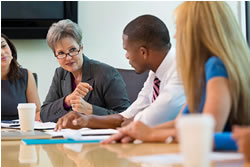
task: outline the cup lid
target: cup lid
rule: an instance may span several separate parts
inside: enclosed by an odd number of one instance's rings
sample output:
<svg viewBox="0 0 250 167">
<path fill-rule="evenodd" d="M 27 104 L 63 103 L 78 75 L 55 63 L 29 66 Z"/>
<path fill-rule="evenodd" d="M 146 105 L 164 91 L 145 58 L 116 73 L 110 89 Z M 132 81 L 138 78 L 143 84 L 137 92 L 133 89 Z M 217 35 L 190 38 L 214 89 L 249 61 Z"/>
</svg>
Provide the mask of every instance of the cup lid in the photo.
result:
<svg viewBox="0 0 250 167">
<path fill-rule="evenodd" d="M 206 124 L 213 127 L 215 123 L 215 121 L 213 117 L 211 115 L 207 114 L 187 114 L 189 115 L 184 115 L 179 118 L 177 122 L 177 128 L 181 127 L 182 126 L 187 126 L 188 124 L 191 125 L 197 125 Z"/>
<path fill-rule="evenodd" d="M 35 103 L 19 103 L 17 107 L 17 109 L 22 108 L 33 108 L 31 109 L 35 108 L 36 108 L 36 107 Z"/>
</svg>

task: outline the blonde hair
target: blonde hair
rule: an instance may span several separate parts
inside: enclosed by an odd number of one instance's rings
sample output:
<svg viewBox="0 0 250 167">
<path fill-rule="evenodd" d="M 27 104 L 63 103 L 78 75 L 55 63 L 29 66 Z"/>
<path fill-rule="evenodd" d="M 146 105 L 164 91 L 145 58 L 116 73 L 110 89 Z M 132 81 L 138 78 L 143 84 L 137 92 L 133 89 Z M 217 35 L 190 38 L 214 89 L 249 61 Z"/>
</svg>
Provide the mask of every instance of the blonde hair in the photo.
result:
<svg viewBox="0 0 250 167">
<path fill-rule="evenodd" d="M 187 102 L 189 106 L 190 112 L 198 112 L 201 99 L 205 84 L 205 74 L 204 72 L 205 64 L 209 57 L 216 56 L 220 58 L 224 64 L 228 74 L 232 104 L 230 115 L 230 124 L 250 124 L 250 117 L 249 113 L 250 107 L 250 72 L 249 68 L 250 64 L 250 52 L 239 26 L 230 8 L 225 2 L 220 2 L 212 1 L 208 2 L 202 1 L 204 2 L 185 2 L 178 7 L 175 12 L 176 16 L 176 23 L 177 29 L 176 33 L 177 51 L 177 57 L 178 69 L 181 75 L 184 84 L 184 88 L 187 98 Z"/>
</svg>

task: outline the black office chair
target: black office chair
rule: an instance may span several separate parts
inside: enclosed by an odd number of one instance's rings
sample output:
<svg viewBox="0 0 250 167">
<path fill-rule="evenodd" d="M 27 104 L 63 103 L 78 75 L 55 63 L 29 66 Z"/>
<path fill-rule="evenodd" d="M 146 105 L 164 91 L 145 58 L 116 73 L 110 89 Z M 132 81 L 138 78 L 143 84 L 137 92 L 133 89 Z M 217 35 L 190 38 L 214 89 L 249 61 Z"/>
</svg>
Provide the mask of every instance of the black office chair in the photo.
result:
<svg viewBox="0 0 250 167">
<path fill-rule="evenodd" d="M 148 76 L 148 71 L 145 72 L 141 74 L 135 74 L 137 73 L 133 70 L 123 69 L 117 69 L 121 75 L 126 85 L 126 87 L 129 99 L 131 103 L 132 104 L 137 98 L 138 94 L 141 90 Z"/>
<path fill-rule="evenodd" d="M 34 77 L 36 84 L 37 88 L 38 86 L 38 78 L 37 73 L 32 73 Z"/>
</svg>

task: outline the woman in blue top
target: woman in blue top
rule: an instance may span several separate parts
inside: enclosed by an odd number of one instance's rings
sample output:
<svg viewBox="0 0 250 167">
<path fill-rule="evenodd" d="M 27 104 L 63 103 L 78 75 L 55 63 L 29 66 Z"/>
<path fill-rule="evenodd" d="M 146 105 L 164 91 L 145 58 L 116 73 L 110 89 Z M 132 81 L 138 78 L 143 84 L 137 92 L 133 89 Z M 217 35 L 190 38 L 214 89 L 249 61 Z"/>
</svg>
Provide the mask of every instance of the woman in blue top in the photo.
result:
<svg viewBox="0 0 250 167">
<path fill-rule="evenodd" d="M 232 125 L 236 124 L 241 125 L 250 125 L 250 116 L 249 112 L 250 108 L 250 72 L 249 68 L 250 62 L 250 54 L 249 49 L 235 18 L 229 6 L 224 2 L 210 1 L 212 2 L 185 2 L 175 10 L 176 20 L 177 61 L 180 74 L 182 78 L 187 99 L 187 105 L 183 107 L 183 113 L 204 113 L 212 115 L 216 121 L 215 130 L 217 132 L 231 130 Z M 149 127 L 138 121 L 132 123 L 126 127 L 122 128 L 119 133 L 106 140 L 102 143 L 109 143 L 115 140 L 121 140 L 121 142 L 128 142 L 136 138 L 145 141 L 165 141 L 169 136 L 173 136 L 176 132 L 175 127 L 175 121 L 168 122 L 154 127 Z"/>
</svg>

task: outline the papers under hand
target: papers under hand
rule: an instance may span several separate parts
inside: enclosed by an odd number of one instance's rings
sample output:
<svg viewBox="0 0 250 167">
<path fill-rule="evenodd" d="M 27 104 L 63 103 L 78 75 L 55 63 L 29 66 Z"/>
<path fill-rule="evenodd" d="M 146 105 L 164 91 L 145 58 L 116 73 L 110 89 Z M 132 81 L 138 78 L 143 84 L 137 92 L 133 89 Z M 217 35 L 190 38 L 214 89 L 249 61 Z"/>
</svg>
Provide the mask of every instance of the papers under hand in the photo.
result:
<svg viewBox="0 0 250 167">
<path fill-rule="evenodd" d="M 95 129 L 83 128 L 78 130 L 68 129 L 63 129 L 60 131 L 56 131 L 56 132 L 53 130 L 46 130 L 46 133 L 50 134 L 51 136 L 55 138 L 56 137 L 64 137 L 66 134 L 68 137 L 73 136 L 75 135 L 79 137 L 82 136 L 80 137 L 87 136 L 85 137 L 89 136 L 110 136 L 110 135 L 118 133 L 118 131 L 114 129 Z M 102 137 L 98 137 L 100 138 Z M 80 134 L 77 134 L 78 133 Z"/>
<path fill-rule="evenodd" d="M 110 136 L 110 135 L 118 133 L 118 131 L 113 129 L 92 129 L 84 128 L 84 129 L 73 132 L 71 131 L 70 133 L 69 131 L 63 134 L 64 137 L 67 138 L 75 140 L 87 140 L 85 141 L 92 140 L 99 140 L 101 141 L 109 138 Z"/>
<path fill-rule="evenodd" d="M 106 139 L 110 137 L 110 135 L 103 135 L 95 136 L 97 135 L 91 136 L 92 135 L 86 136 L 82 136 L 80 132 L 75 132 L 77 133 L 65 133 L 63 134 L 64 138 L 66 138 L 76 140 L 87 140 L 85 141 L 92 140 L 99 140 L 101 141 Z"/>
<path fill-rule="evenodd" d="M 79 130 L 65 129 L 55 132 L 52 130 L 46 130 L 46 133 L 50 134 L 53 138 L 58 137 L 64 137 L 67 139 L 53 139 L 45 140 L 47 139 L 41 140 L 23 140 L 24 143 L 28 145 L 37 144 L 55 144 L 74 143 L 98 143 L 110 137 L 110 135 L 117 133 L 118 133 L 118 131 L 113 129 L 93 129 L 83 128 Z"/>
<path fill-rule="evenodd" d="M 8 128 L 15 127 L 19 127 L 20 126 L 19 121 L 20 120 L 2 120 L 1 123 L 1 127 Z"/>
<path fill-rule="evenodd" d="M 56 127 L 56 123 L 51 122 L 47 122 L 43 123 L 41 122 L 35 121 L 34 128 L 36 130 L 43 130 L 54 129 Z M 20 129 L 20 127 L 19 120 L 11 120 L 9 121 L 1 121 L 1 127 L 6 128 Z"/>
<path fill-rule="evenodd" d="M 34 128 L 36 130 L 43 130 L 54 129 L 56 127 L 56 123 L 52 122 L 47 122 L 43 123 L 41 122 L 35 121 Z"/>
<path fill-rule="evenodd" d="M 80 132 L 79 131 L 75 131 L 71 132 L 67 131 L 69 132 L 65 132 L 62 134 L 64 138 L 66 138 L 76 140 L 81 140 L 81 136 L 82 137 Z"/>
</svg>

